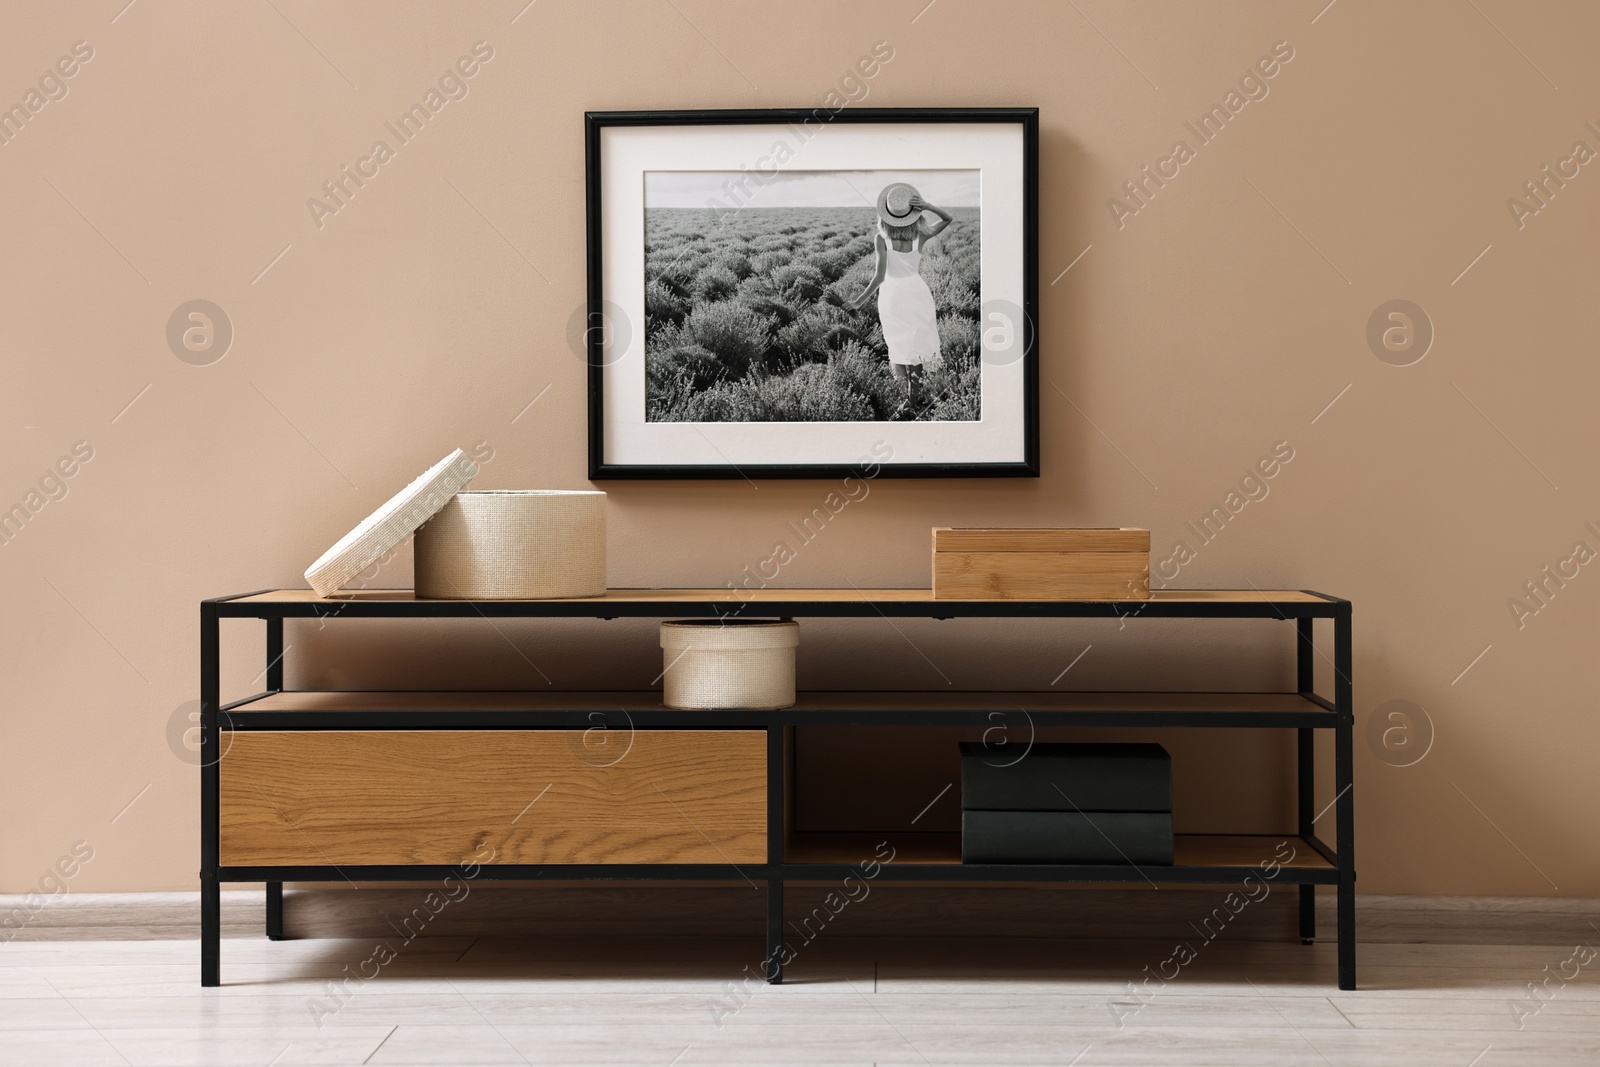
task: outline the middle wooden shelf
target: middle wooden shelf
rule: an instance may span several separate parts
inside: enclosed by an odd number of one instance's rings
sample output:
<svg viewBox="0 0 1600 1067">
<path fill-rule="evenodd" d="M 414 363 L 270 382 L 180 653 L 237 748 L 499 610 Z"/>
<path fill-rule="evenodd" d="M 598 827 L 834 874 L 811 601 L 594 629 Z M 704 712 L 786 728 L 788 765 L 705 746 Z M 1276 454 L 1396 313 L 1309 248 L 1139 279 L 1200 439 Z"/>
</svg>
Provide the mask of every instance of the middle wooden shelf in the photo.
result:
<svg viewBox="0 0 1600 1067">
<path fill-rule="evenodd" d="M 711 710 L 684 711 L 664 707 L 659 691 L 481 691 L 289 690 L 251 696 L 224 706 L 225 726 L 237 729 L 314 729 L 567 728 L 747 727 L 772 725 L 993 725 L 1004 722 L 1088 726 L 1174 726 L 1264 728 L 1334 728 L 1336 713 L 1318 696 L 1292 692 L 1220 692 L 800 691 L 795 706 L 777 711 Z"/>
</svg>

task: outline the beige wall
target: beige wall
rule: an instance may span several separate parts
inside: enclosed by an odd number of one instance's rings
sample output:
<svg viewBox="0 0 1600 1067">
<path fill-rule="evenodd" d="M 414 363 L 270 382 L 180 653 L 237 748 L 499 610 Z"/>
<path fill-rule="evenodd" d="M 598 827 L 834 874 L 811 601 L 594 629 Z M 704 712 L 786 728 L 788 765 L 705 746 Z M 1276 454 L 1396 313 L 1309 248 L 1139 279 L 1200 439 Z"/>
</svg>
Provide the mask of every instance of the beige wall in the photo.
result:
<svg viewBox="0 0 1600 1067">
<path fill-rule="evenodd" d="M 299 582 L 306 563 L 369 509 L 450 448 L 484 439 L 495 450 L 480 487 L 585 487 L 584 369 L 564 335 L 584 296 L 583 110 L 816 105 L 877 40 L 895 54 L 870 85 L 869 106 L 1038 105 L 1042 110 L 1042 479 L 878 483 L 784 573 L 789 584 L 925 584 L 932 524 L 1125 524 L 1151 527 L 1160 557 L 1279 440 L 1296 458 L 1181 574 L 1178 585 L 1315 587 L 1355 601 L 1357 720 L 1392 699 L 1421 705 L 1437 732 L 1422 762 L 1394 768 L 1356 741 L 1362 891 L 1576 896 L 1600 892 L 1594 784 L 1600 568 L 1584 568 L 1520 629 L 1506 602 L 1581 539 L 1598 550 L 1592 308 L 1600 177 L 1587 166 L 1519 229 L 1506 201 L 1580 139 L 1600 150 L 1600 86 L 1591 57 L 1600 11 L 1586 3 L 1366 3 L 1222 4 L 876 3 L 560 2 L 422 4 L 222 3 L 100 0 L 12 6 L 0 42 L 0 104 L 18 100 L 58 58 L 86 39 L 94 56 L 0 153 L 4 375 L 0 504 L 9 508 L 81 440 L 94 454 L 0 554 L 1 892 L 24 891 L 80 839 L 95 849 L 74 890 L 177 889 L 195 884 L 197 772 L 168 747 L 168 720 L 196 694 L 196 602 L 202 597 Z M 1090 643 L 1069 678 L 1080 687 L 1285 685 L 1290 637 L 1282 625 L 1094 625 L 808 623 L 802 670 L 811 685 L 1044 687 Z M 508 629 L 521 654 L 488 628 L 293 630 L 297 683 L 542 685 L 523 655 L 559 685 L 647 685 L 660 666 L 650 626 L 600 622 Z M 822 497 L 820 483 L 610 485 L 612 584 L 722 585 Z M 806 742 L 807 819 L 835 823 L 869 800 L 903 825 L 949 780 L 949 738 L 815 733 Z M 1175 735 L 1181 827 L 1216 830 L 1282 826 L 1292 783 L 1283 737 Z M 477 40 L 495 50 L 470 90 L 319 230 L 305 204 Z M 1294 59 L 1137 214 L 1115 222 L 1107 202 L 1282 40 Z M 1427 358 L 1403 369 L 1379 361 L 1364 339 L 1370 313 L 1397 297 L 1422 305 L 1438 332 Z M 196 297 L 220 304 L 236 330 L 230 352 L 210 367 L 181 363 L 163 335 L 173 309 Z M 259 623 L 231 627 L 228 688 L 242 694 L 259 668 Z M 381 584 L 409 584 L 405 555 L 384 571 Z"/>
</svg>

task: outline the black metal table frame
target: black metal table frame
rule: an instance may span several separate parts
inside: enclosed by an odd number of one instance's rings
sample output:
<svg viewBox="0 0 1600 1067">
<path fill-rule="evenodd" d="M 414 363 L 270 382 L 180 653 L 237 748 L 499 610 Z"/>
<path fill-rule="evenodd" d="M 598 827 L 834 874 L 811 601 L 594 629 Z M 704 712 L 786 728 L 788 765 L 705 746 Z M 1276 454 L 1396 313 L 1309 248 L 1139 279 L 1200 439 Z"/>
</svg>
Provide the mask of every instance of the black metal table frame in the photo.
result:
<svg viewBox="0 0 1600 1067">
<path fill-rule="evenodd" d="M 286 618 L 519 618 L 728 617 L 742 607 L 726 601 L 504 601 L 346 600 L 240 603 L 265 590 L 201 602 L 201 985 L 220 986 L 220 891 L 223 882 L 266 882 L 266 936 L 283 937 L 282 888 L 285 881 L 398 880 L 449 876 L 456 868 L 443 865 L 365 866 L 222 866 L 219 846 L 220 728 L 225 715 L 230 729 L 587 728 L 594 722 L 584 710 L 385 713 L 381 722 L 335 712 L 249 712 L 249 703 L 283 690 Z M 1029 712 L 1030 721 L 1041 726 L 1235 727 L 1290 728 L 1297 732 L 1297 835 L 1331 864 L 1331 868 L 1280 868 L 1279 879 L 1299 886 L 1299 931 L 1304 944 L 1315 938 L 1315 886 L 1336 886 L 1338 987 L 1356 989 L 1353 753 L 1352 614 L 1350 601 L 1304 590 L 1318 601 L 1302 601 L 1093 601 L 862 601 L 762 600 L 761 616 L 975 618 L 1244 618 L 1292 621 L 1296 629 L 1296 690 L 1318 709 L 1308 712 L 1067 710 Z M 860 870 L 856 864 L 787 862 L 784 854 L 788 727 L 803 725 L 992 725 L 989 711 L 861 711 L 652 712 L 652 727 L 764 728 L 768 739 L 767 864 L 484 865 L 480 877 L 503 880 L 747 880 L 767 884 L 766 978 L 782 982 L 784 882 L 844 879 Z M 987 883 L 1152 881 L 1188 884 L 1236 883 L 1242 868 L 886 863 L 875 877 L 889 880 Z M 220 691 L 220 620 L 227 618 L 261 619 L 266 622 L 265 690 L 223 706 Z M 1315 806 L 1315 730 L 1333 729 L 1335 797 L 1320 813 Z M 1334 700 L 1316 694 L 1314 624 L 1318 618 L 1333 621 Z M 1315 824 L 1330 807 L 1336 811 L 1336 844 L 1331 848 L 1316 836 Z"/>
</svg>

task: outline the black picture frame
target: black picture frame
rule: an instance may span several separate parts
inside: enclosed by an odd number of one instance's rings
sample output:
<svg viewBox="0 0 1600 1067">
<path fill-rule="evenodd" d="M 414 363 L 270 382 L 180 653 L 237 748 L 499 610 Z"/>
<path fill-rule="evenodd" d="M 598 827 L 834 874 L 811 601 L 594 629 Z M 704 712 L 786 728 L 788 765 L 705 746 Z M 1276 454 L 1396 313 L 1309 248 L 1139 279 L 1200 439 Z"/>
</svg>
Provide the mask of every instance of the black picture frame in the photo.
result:
<svg viewBox="0 0 1600 1067">
<path fill-rule="evenodd" d="M 989 107 L 981 108 L 861 108 L 685 110 L 585 112 L 587 262 L 587 302 L 584 339 L 588 369 L 588 476 L 591 480 L 780 479 L 819 479 L 862 475 L 856 464 L 625 464 L 608 461 L 604 451 L 604 349 L 607 323 L 602 260 L 602 133 L 607 127 L 704 126 L 823 123 L 829 124 L 900 123 L 912 124 L 997 123 L 1016 124 L 1022 132 L 1023 272 L 1023 457 L 1020 461 L 957 463 L 883 463 L 871 477 L 941 478 L 1039 477 L 1038 210 L 1038 107 Z"/>
</svg>

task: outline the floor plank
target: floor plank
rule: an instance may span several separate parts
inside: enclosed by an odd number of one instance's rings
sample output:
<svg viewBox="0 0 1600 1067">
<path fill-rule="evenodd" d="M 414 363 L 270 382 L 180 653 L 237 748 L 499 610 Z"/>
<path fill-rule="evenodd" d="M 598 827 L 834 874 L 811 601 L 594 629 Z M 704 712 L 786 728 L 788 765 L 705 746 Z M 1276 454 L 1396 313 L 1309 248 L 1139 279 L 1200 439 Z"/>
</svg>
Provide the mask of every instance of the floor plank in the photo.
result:
<svg viewBox="0 0 1600 1067">
<path fill-rule="evenodd" d="M 1360 990 L 1335 989 L 1336 949 L 1330 942 L 1189 939 L 1195 958 L 1172 971 L 1173 939 L 936 938 L 826 935 L 805 943 L 779 988 L 759 982 L 761 942 L 753 937 L 507 936 L 493 932 L 421 938 L 398 946 L 394 960 L 371 969 L 376 937 L 268 941 L 253 931 L 224 941 L 222 988 L 198 987 L 198 944 L 156 906 L 124 902 L 125 923 L 83 923 L 73 937 L 0 943 L 0 1066 L 48 1063 L 142 1065 L 427 1064 L 824 1064 L 1101 1065 L 1167 1063 L 1292 1067 L 1504 1067 L 1535 1062 L 1557 1066 L 1600 1062 L 1600 960 L 1540 987 L 1572 955 L 1574 908 L 1536 908 L 1520 918 L 1494 908 L 1458 909 L 1409 929 L 1389 922 L 1380 938 L 1360 944 Z M 1466 914 L 1492 914 L 1527 933 L 1523 940 L 1461 941 Z M 131 929 L 141 938 L 106 938 Z"/>
</svg>

